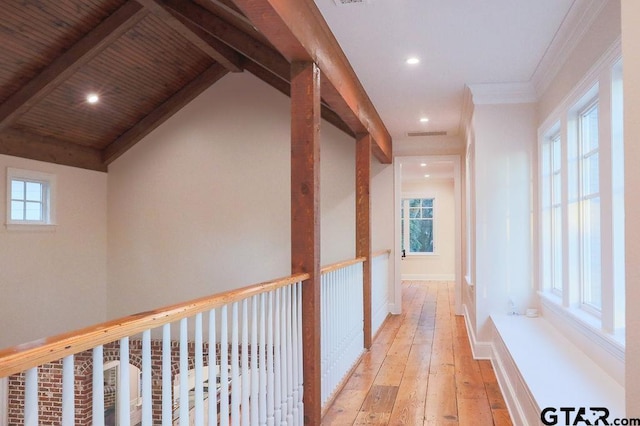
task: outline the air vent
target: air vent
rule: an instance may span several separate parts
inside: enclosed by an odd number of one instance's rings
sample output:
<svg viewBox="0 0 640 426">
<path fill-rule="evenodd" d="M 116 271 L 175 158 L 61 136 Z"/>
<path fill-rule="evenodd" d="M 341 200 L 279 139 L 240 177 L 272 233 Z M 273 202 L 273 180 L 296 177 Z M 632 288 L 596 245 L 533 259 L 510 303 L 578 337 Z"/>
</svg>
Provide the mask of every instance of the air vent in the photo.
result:
<svg viewBox="0 0 640 426">
<path fill-rule="evenodd" d="M 354 4 L 366 4 L 370 2 L 370 0 L 334 0 L 335 4 L 339 6 Z"/>
<path fill-rule="evenodd" d="M 415 132 L 409 132 L 408 131 L 407 136 L 411 137 L 428 136 L 446 136 L 448 132 L 444 131 L 417 131 Z"/>
</svg>

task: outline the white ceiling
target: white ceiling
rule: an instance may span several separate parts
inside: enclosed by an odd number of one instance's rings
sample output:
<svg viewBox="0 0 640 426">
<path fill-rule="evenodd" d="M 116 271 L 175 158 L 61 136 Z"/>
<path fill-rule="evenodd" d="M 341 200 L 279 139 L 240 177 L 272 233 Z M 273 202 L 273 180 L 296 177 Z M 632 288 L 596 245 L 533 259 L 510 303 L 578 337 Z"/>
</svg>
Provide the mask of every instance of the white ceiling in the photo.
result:
<svg viewBox="0 0 640 426">
<path fill-rule="evenodd" d="M 318 6 L 395 141 L 405 138 L 408 131 L 445 131 L 450 135 L 456 135 L 459 129 L 465 85 L 484 83 L 503 83 L 530 82 L 545 64 L 549 63 L 546 52 L 556 53 L 550 47 L 554 41 L 557 45 L 561 27 L 575 3 L 584 3 L 584 0 L 365 0 L 361 3 L 339 5 L 333 0 L 314 0 Z M 409 66 L 405 62 L 409 56 L 417 56 L 422 61 L 417 65 Z M 429 117 L 429 122 L 425 124 L 419 122 L 420 117 Z"/>
</svg>

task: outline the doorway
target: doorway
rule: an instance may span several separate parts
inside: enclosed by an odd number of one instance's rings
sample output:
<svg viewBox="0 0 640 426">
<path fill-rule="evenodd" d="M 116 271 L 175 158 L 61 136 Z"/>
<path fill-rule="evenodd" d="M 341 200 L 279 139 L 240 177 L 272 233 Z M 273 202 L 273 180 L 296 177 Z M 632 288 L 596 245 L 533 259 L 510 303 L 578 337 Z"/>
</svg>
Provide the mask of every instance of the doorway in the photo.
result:
<svg viewBox="0 0 640 426">
<path fill-rule="evenodd" d="M 462 282 L 462 190 L 461 159 L 459 155 L 443 155 L 441 156 L 406 156 L 394 158 L 395 244 L 400 255 L 395 258 L 395 268 L 394 297 L 397 309 L 401 312 L 401 283 L 402 279 L 454 281 L 455 285 L 455 304 L 456 314 L 462 315 L 461 294 Z"/>
</svg>

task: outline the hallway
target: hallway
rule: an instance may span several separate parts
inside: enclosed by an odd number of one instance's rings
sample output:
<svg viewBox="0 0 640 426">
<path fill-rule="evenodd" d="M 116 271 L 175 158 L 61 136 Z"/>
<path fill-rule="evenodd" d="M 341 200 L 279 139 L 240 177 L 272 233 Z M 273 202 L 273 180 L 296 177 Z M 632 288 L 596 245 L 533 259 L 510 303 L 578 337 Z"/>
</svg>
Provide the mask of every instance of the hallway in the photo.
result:
<svg viewBox="0 0 640 426">
<path fill-rule="evenodd" d="M 366 353 L 352 375 L 323 418 L 324 425 L 378 424 L 486 426 L 512 425 L 490 361 L 477 361 L 473 359 L 463 318 L 454 315 L 454 283 L 410 281 L 402 284 L 403 314 L 389 317 L 375 340 L 370 351 Z"/>
</svg>

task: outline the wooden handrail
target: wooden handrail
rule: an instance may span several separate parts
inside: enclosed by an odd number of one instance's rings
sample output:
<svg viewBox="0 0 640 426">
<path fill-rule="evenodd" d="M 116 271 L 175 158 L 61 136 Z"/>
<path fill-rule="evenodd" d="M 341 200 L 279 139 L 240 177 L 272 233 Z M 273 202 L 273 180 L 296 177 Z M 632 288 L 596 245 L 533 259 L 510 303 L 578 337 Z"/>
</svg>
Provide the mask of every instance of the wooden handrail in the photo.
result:
<svg viewBox="0 0 640 426">
<path fill-rule="evenodd" d="M 354 264 L 361 263 L 365 261 L 367 257 L 359 257 L 352 259 L 343 261 L 327 265 L 321 268 L 321 274 L 324 274 L 340 269 L 350 266 Z"/>
<path fill-rule="evenodd" d="M 0 378 L 8 376 L 36 367 L 45 363 L 52 362 L 77 353 L 155 328 L 234 302 L 311 278 L 307 272 L 290 276 L 237 289 L 146 312 L 139 313 L 129 316 L 98 324 L 74 331 L 7 348 L 0 351 Z"/>
<path fill-rule="evenodd" d="M 384 249 L 382 250 L 381 250 L 373 252 L 372 253 L 371 257 L 373 258 L 384 255 L 385 254 L 390 255 L 391 253 L 391 249 Z"/>
</svg>

